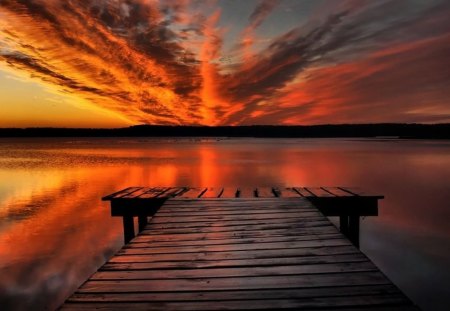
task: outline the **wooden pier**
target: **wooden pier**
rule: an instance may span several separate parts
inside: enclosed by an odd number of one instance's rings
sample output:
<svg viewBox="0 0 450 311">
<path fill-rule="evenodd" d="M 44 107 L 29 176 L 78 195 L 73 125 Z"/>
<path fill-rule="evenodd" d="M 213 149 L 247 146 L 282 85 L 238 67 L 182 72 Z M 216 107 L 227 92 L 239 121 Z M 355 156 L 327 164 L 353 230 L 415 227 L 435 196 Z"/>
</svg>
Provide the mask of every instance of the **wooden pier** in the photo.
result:
<svg viewBox="0 0 450 311">
<path fill-rule="evenodd" d="M 324 310 L 418 310 L 408 298 L 398 290 L 360 250 L 324 216 L 324 211 L 340 217 L 347 233 L 354 217 L 364 214 L 376 214 L 378 196 L 367 195 L 345 188 L 289 188 L 285 189 L 263 188 L 254 189 L 158 188 L 128 188 L 104 198 L 111 201 L 111 215 L 124 217 L 125 236 L 132 240 L 84 283 L 62 306 L 61 310 L 262 310 L 285 309 Z M 140 233 L 133 239 L 128 231 L 134 216 L 139 218 Z M 344 213 L 333 211 L 350 202 Z M 148 215 L 153 216 L 147 224 Z"/>
</svg>

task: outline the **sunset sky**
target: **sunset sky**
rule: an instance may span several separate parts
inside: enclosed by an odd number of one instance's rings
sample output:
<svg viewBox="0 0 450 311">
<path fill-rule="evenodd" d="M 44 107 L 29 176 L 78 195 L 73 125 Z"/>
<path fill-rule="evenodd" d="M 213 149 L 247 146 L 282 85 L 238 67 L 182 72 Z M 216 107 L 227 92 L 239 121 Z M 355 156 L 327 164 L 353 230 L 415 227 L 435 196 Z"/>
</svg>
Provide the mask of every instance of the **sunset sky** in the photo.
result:
<svg viewBox="0 0 450 311">
<path fill-rule="evenodd" d="M 324 0 L 320 1 L 298 0 L 78 0 L 0 0 L 0 127 L 56 126 L 61 127 L 117 127 L 138 124 L 212 125 L 360 123 L 389 122 L 410 122 L 433 123 L 450 122 L 450 0 Z"/>
</svg>

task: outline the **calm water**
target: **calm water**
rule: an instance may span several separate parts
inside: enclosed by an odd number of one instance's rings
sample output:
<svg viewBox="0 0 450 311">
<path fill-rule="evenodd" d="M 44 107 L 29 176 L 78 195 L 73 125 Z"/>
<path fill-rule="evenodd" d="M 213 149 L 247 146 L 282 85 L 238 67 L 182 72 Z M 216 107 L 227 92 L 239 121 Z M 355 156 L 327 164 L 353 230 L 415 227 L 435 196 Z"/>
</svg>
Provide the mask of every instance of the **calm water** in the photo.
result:
<svg viewBox="0 0 450 311">
<path fill-rule="evenodd" d="M 425 310 L 445 310 L 450 303 L 450 203 L 450 142 L 432 141 L 314 139 L 84 139 L 0 139 L 0 306 L 1 310 L 54 309 L 77 287 L 122 245 L 121 219 L 110 218 L 108 204 L 100 201 L 101 196 L 128 186 L 309 186 L 360 186 L 385 195 L 386 199 L 381 202 L 379 217 L 367 217 L 362 221 L 361 236 L 362 250 L 409 296 Z"/>
</svg>

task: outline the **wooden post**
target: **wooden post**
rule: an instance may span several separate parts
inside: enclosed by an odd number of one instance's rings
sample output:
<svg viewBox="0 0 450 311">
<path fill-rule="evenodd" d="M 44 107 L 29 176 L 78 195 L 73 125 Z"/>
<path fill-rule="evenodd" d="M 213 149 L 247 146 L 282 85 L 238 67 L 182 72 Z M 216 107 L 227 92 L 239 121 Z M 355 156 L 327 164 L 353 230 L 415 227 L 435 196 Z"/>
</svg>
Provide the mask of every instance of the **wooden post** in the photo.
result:
<svg viewBox="0 0 450 311">
<path fill-rule="evenodd" d="M 359 219 L 361 217 L 352 215 L 353 216 L 349 216 L 349 232 L 348 237 L 351 242 L 352 242 L 358 249 L 360 245 L 359 240 L 359 230 L 360 226 Z"/>
<path fill-rule="evenodd" d="M 146 225 L 147 225 L 148 221 L 147 215 L 139 215 L 138 218 L 138 228 L 139 232 L 140 232 L 145 229 Z"/>
<path fill-rule="evenodd" d="M 125 244 L 129 243 L 135 236 L 134 227 L 134 223 L 133 216 L 123 216 L 123 224 L 124 236 L 124 240 Z"/>
<path fill-rule="evenodd" d="M 346 215 L 341 215 L 339 216 L 340 222 L 340 232 L 344 234 L 346 236 L 348 236 L 349 228 L 349 217 Z"/>
</svg>

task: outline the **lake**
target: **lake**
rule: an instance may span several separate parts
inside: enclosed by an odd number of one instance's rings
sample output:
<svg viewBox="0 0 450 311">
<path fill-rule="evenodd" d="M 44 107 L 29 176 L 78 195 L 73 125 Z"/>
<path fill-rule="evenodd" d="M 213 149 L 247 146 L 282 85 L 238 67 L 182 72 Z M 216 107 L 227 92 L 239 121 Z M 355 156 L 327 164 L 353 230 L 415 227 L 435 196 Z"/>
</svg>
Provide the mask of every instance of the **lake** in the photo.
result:
<svg viewBox="0 0 450 311">
<path fill-rule="evenodd" d="M 425 310 L 447 310 L 450 300 L 450 150 L 450 141 L 377 139 L 292 139 L 110 138 L 50 138 L 4 139 L 0 140 L 0 305 L 2 310 L 49 310 L 57 308 L 76 288 L 122 246 L 122 219 L 110 217 L 108 202 L 100 202 L 102 196 L 129 186 L 358 186 L 386 196 L 380 203 L 380 216 L 366 217 L 361 221 L 361 248 L 390 279 L 416 303 Z"/>
</svg>

